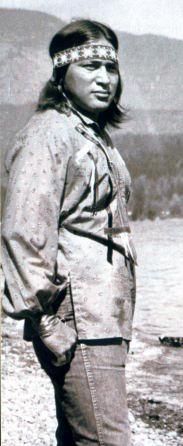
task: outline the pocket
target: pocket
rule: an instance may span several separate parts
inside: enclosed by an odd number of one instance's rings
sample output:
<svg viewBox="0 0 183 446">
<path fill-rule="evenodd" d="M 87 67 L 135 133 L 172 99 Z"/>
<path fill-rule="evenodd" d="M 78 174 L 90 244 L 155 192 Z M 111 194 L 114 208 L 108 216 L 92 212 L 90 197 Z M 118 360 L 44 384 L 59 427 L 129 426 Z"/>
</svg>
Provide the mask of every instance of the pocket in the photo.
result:
<svg viewBox="0 0 183 446">
<path fill-rule="evenodd" d="M 123 367 L 127 366 L 126 365 L 128 352 L 129 352 L 129 347 L 130 341 L 126 340 L 127 339 L 123 339 L 122 342 L 122 359 Z"/>
<path fill-rule="evenodd" d="M 39 337 L 36 338 L 32 340 L 33 344 L 34 351 L 42 369 L 44 370 L 49 377 L 51 377 L 54 373 L 55 366 L 53 366 L 52 361 L 55 357 L 53 353 L 47 348 L 46 347 Z"/>
<path fill-rule="evenodd" d="M 59 381 L 59 382 L 61 386 L 64 382 L 64 376 L 65 372 L 69 369 L 69 364 L 67 364 L 61 367 L 57 367 L 52 363 L 55 359 L 55 355 L 45 346 L 39 337 L 38 337 L 33 340 L 33 345 L 34 351 L 41 367 L 44 371 L 49 377 L 52 381 L 53 383 Z"/>
</svg>

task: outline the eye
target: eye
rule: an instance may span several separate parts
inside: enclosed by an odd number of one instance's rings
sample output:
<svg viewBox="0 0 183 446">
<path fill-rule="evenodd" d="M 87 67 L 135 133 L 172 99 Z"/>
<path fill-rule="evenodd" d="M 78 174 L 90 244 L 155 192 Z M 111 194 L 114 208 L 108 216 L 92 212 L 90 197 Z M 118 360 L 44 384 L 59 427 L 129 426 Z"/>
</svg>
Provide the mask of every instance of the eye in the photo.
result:
<svg viewBox="0 0 183 446">
<path fill-rule="evenodd" d="M 108 64 L 106 67 L 107 71 L 110 73 L 114 73 L 118 74 L 118 68 L 116 64 Z"/>
<path fill-rule="evenodd" d="M 98 64 L 96 63 L 91 62 L 90 64 L 90 62 L 88 63 L 83 65 L 85 69 L 90 70 L 88 71 L 93 71 L 97 69 L 98 68 Z"/>
</svg>

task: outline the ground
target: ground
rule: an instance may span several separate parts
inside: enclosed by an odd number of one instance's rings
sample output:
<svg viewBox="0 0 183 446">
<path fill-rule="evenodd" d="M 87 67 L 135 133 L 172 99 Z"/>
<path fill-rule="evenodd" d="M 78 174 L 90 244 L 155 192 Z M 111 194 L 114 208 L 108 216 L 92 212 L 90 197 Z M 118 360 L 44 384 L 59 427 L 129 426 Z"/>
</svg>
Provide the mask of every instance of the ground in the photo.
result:
<svg viewBox="0 0 183 446">
<path fill-rule="evenodd" d="M 53 391 L 49 379 L 41 369 L 34 354 L 31 344 L 22 340 L 22 325 L 8 318 L 4 318 L 2 326 L 3 341 L 2 356 L 2 403 L 3 412 L 2 435 L 2 446 L 18 445 L 31 446 L 55 446 L 54 434 L 56 426 Z M 180 377 L 178 385 L 171 381 L 171 375 L 165 362 L 158 362 L 159 355 L 164 347 L 158 345 L 151 344 L 149 340 L 139 336 L 138 331 L 135 330 L 126 370 L 128 387 L 128 398 L 133 442 L 133 446 L 183 446 L 181 411 L 181 405 L 178 398 L 179 388 L 181 384 Z M 163 350 L 163 356 L 167 358 L 168 363 L 168 354 L 173 352 Z M 175 398 L 167 397 L 170 387 Z M 146 344 L 146 355 L 141 355 Z M 174 355 L 176 361 L 178 349 L 176 349 Z M 158 372 L 162 369 L 162 375 Z M 167 395 L 165 390 L 167 385 Z"/>
</svg>

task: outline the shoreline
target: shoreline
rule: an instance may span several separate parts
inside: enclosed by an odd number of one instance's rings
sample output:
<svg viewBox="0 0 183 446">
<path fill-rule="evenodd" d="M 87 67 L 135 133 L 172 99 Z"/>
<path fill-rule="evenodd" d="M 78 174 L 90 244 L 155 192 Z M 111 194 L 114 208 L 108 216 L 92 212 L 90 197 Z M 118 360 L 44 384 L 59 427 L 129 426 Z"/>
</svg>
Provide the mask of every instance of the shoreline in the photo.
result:
<svg viewBox="0 0 183 446">
<path fill-rule="evenodd" d="M 32 444 L 36 446 L 54 446 L 55 440 L 56 419 L 55 414 L 53 390 L 48 378 L 40 367 L 35 356 L 31 343 L 22 340 L 22 323 L 10 319 L 5 317 L 2 324 L 3 345 L 2 350 L 2 397 L 3 411 L 2 434 L 3 441 L 2 446 L 21 443 L 25 446 Z M 155 346 L 154 339 L 150 339 L 138 330 L 134 328 L 134 335 L 129 355 L 126 369 L 129 412 L 132 434 L 133 446 L 182 446 L 181 435 L 183 435 L 181 416 L 181 404 L 178 397 L 181 384 L 181 373 L 179 369 L 179 383 L 171 384 L 171 391 L 168 397 L 165 391 L 167 384 L 171 380 L 166 361 L 163 362 L 162 358 L 168 358 L 168 351 L 172 356 L 172 348 L 162 346 L 159 342 Z M 183 354 L 183 348 L 174 348 L 173 353 L 176 362 L 178 357 Z M 172 399 L 177 386 L 177 398 Z M 143 355 L 145 349 L 147 352 Z"/>
</svg>

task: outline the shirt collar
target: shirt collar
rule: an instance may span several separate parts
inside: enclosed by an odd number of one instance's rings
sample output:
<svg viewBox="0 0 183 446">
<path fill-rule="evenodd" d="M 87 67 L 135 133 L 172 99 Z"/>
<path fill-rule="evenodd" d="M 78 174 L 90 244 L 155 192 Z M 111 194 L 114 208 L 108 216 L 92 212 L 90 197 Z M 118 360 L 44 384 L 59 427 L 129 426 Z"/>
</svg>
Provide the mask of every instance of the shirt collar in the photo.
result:
<svg viewBox="0 0 183 446">
<path fill-rule="evenodd" d="M 101 129 L 98 123 L 85 115 L 84 115 L 79 111 L 71 104 L 69 102 L 69 107 L 71 112 L 84 124 L 84 126 L 88 128 L 88 132 L 92 137 L 91 132 L 91 130 L 96 139 L 96 137 L 102 140 L 101 141 L 103 144 L 105 140 L 105 142 L 111 149 L 114 147 L 110 137 L 107 131 L 105 129 L 105 131 Z"/>
<path fill-rule="evenodd" d="M 70 110 L 71 111 L 82 121 L 84 125 L 91 128 L 99 134 L 101 131 L 99 124 L 95 121 L 89 117 L 85 115 L 80 111 L 74 107 L 72 103 L 69 100 L 67 104 L 67 105 Z"/>
</svg>

